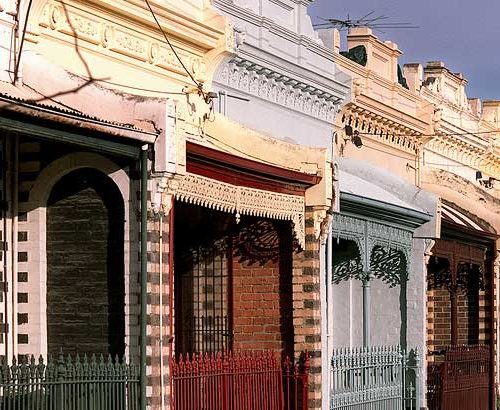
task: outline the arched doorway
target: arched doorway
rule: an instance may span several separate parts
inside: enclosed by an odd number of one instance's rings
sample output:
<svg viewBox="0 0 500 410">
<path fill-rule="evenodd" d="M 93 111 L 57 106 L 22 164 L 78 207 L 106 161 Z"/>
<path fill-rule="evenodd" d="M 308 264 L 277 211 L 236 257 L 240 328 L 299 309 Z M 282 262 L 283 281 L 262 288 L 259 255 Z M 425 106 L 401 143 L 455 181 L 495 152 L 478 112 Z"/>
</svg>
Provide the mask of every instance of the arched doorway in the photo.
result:
<svg viewBox="0 0 500 410">
<path fill-rule="evenodd" d="M 112 180 L 103 173 L 91 168 L 83 168 L 71 172 L 60 179 L 52 189 L 47 204 L 46 248 L 47 256 L 47 324 L 48 354 L 57 355 L 61 350 L 65 353 L 98 353 L 123 356 L 125 348 L 125 323 L 124 304 L 125 296 L 124 273 L 124 204 L 120 192 Z"/>
</svg>

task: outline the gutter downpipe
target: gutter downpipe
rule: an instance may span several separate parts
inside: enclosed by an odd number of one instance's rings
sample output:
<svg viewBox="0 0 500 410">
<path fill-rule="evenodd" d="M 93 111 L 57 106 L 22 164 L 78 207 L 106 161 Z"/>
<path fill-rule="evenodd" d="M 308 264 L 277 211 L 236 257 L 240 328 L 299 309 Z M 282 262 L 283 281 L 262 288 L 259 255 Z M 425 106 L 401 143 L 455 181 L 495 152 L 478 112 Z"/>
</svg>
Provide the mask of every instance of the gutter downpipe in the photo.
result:
<svg viewBox="0 0 500 410">
<path fill-rule="evenodd" d="M 17 343 L 18 325 L 17 317 L 18 309 L 18 303 L 17 299 L 18 287 L 17 281 L 18 271 L 18 233 L 19 189 L 19 135 L 15 134 L 13 145 L 13 153 L 14 157 L 12 187 L 13 196 L 12 209 L 12 279 L 12 308 L 11 315 L 12 327 L 11 331 L 12 341 L 12 352 L 13 358 L 18 357 L 18 341 Z"/>
<path fill-rule="evenodd" d="M 148 172 L 147 168 L 148 156 L 148 145 L 142 145 L 140 157 L 141 179 L 140 193 L 141 201 L 141 219 L 140 223 L 141 233 L 140 239 L 141 255 L 140 262 L 141 284 L 140 304 L 141 308 L 140 313 L 140 392 L 140 410 L 146 410 L 146 351 L 147 301 L 147 192 Z"/>
<path fill-rule="evenodd" d="M 164 405 L 164 368 L 163 370 L 164 363 L 163 356 L 164 358 L 163 349 L 163 278 L 162 280 L 163 272 L 163 209 L 160 209 L 159 218 L 159 306 L 160 311 L 159 318 L 159 332 L 160 362 L 160 384 L 161 404 L 160 409 L 164 410 L 165 406 Z"/>
<path fill-rule="evenodd" d="M 370 320 L 370 303 L 371 305 L 370 296 L 370 259 L 369 250 L 367 245 L 368 237 L 367 225 L 365 222 L 365 236 L 364 238 L 366 251 L 365 252 L 363 264 L 364 268 L 364 275 L 362 283 L 363 297 L 363 347 L 370 347 L 370 331 L 371 327 Z"/>
<path fill-rule="evenodd" d="M 323 371 L 322 380 L 322 410 L 328 410 L 330 407 L 330 399 L 329 395 L 331 383 L 330 362 L 330 356 L 333 350 L 331 341 L 332 333 L 332 309 L 330 289 L 330 282 L 332 275 L 332 233 L 333 227 L 331 223 L 328 230 L 328 235 L 325 244 L 321 244 L 320 252 L 321 274 L 322 281 L 321 286 L 322 302 L 322 330 L 322 358 L 322 367 Z"/>
<path fill-rule="evenodd" d="M 322 339 L 321 347 L 322 369 L 322 401 L 321 399 L 322 406 L 322 410 L 327 410 L 329 406 L 328 400 L 327 400 L 329 388 L 328 355 L 328 325 L 327 306 L 328 302 L 327 289 L 327 285 L 326 262 L 325 264 L 327 248 L 329 245 L 328 241 L 324 241 L 320 236 L 320 248 L 319 252 L 320 258 L 320 290 L 321 312 L 321 341 Z"/>
</svg>

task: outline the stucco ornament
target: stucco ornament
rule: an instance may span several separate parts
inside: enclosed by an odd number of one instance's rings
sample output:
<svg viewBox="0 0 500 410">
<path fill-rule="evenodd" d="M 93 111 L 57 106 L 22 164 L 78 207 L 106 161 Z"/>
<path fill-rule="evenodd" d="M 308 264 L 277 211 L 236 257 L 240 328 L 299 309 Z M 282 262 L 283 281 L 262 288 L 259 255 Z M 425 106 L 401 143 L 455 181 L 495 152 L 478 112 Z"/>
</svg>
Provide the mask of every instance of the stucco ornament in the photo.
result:
<svg viewBox="0 0 500 410">
<path fill-rule="evenodd" d="M 156 188 L 154 191 L 152 203 L 152 210 L 154 214 L 162 213 L 167 214 L 170 212 L 172 204 L 172 199 L 175 193 L 179 187 L 182 180 L 185 176 L 180 174 L 169 174 L 171 173 L 163 175 L 156 180 Z"/>
<path fill-rule="evenodd" d="M 45 33 L 60 39 L 61 36 L 78 37 L 79 41 L 102 47 L 118 55 L 124 55 L 136 60 L 140 65 L 147 61 L 150 65 L 177 72 L 184 72 L 180 63 L 168 45 L 154 41 L 146 33 L 135 31 L 122 24 L 111 22 L 99 15 L 92 15 L 84 10 L 78 9 L 71 5 L 62 5 L 57 2 L 47 2 L 40 15 L 39 24 L 42 29 L 48 29 Z M 202 57 L 181 49 L 176 49 L 181 59 L 187 63 L 194 76 L 199 79 L 206 78 L 206 64 Z M 227 32 L 232 33 L 232 29 Z"/>
<path fill-rule="evenodd" d="M 360 78 L 356 78 L 354 80 L 353 78 L 352 91 L 353 100 L 354 100 L 362 94 L 364 88 L 363 85 L 363 80 Z"/>
<path fill-rule="evenodd" d="M 238 27 L 234 27 L 234 44 L 236 48 L 239 48 L 245 42 L 246 38 L 246 33 L 243 29 Z"/>
</svg>

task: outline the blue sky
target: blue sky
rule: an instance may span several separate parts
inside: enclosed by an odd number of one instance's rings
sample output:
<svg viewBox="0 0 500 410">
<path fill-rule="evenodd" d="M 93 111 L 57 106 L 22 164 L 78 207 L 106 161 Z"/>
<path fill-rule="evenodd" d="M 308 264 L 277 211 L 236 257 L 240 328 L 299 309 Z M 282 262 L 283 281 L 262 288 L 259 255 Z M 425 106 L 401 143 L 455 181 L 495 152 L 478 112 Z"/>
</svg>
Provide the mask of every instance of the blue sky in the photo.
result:
<svg viewBox="0 0 500 410">
<path fill-rule="evenodd" d="M 351 19 L 361 17 L 372 11 L 374 16 L 383 15 L 388 17 L 387 22 L 410 22 L 419 29 L 385 29 L 381 32 L 374 32 L 380 39 L 395 41 L 404 53 L 400 61 L 404 63 L 412 62 L 443 61 L 450 70 L 463 73 L 468 80 L 467 93 L 469 97 L 478 97 L 482 99 L 500 99 L 500 0 L 335 0 L 315 0 L 309 8 L 309 13 L 316 23 L 318 17 L 344 19 L 349 15 Z"/>
</svg>

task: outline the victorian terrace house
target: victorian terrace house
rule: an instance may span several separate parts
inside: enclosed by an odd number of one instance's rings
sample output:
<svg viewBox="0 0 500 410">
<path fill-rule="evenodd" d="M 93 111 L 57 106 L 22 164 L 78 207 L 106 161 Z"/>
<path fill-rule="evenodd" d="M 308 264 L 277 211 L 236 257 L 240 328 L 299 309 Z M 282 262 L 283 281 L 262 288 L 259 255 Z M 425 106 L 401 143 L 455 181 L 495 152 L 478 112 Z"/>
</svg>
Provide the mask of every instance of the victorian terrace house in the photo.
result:
<svg viewBox="0 0 500 410">
<path fill-rule="evenodd" d="M 428 408 L 437 409 L 444 405 L 454 407 L 459 401 L 463 409 L 483 409 L 494 408 L 495 393 L 498 385 L 497 311 L 498 307 L 498 234 L 500 227 L 500 199 L 498 181 L 500 177 L 500 154 L 498 138 L 500 102 L 467 98 L 465 88 L 467 81 L 462 74 L 452 72 L 441 62 L 430 62 L 424 68 L 417 64 L 406 65 L 405 73 L 409 86 L 434 106 L 433 131 L 425 144 L 421 159 L 422 175 L 422 187 L 441 196 L 441 237 L 436 240 L 428 263 L 427 286 Z M 462 374 L 456 370 L 469 366 L 471 373 Z"/>
<path fill-rule="evenodd" d="M 241 33 L 205 1 L 78 1 L 36 0 L 19 3 L 0 1 L 1 40 L 0 126 L 2 141 L 2 243 L 1 346 L 4 359 L 0 383 L 1 406 L 71 409 L 82 408 L 164 409 L 233 408 L 318 408 L 320 397 L 320 379 L 317 375 L 321 337 L 317 271 L 320 223 L 331 205 L 331 143 L 298 145 L 299 140 L 273 137 L 273 129 L 249 129 L 246 124 L 216 106 L 231 108 L 225 97 L 212 91 L 212 78 L 225 70 L 229 61 L 238 61 L 236 46 L 241 44 Z M 345 82 L 301 94 L 303 106 L 319 118 L 324 131 L 349 89 Z M 258 71 L 269 84 L 269 95 L 274 99 L 285 78 L 274 76 Z M 307 380 L 310 360 L 314 369 L 310 389 Z M 279 101 L 290 99 L 280 91 Z"/>
<path fill-rule="evenodd" d="M 321 30 L 320 34 L 325 43 L 340 55 L 337 61 L 339 68 L 353 78 L 352 100 L 343 107 L 336 120 L 336 146 L 338 154 L 334 179 L 339 181 L 340 210 L 333 215 L 333 223 L 327 240 L 327 284 L 325 296 L 327 303 L 327 349 L 332 361 L 329 381 L 330 409 L 344 409 L 347 403 L 354 408 L 374 402 L 392 409 L 403 404 L 420 408 L 426 402 L 422 387 L 425 383 L 425 372 L 419 370 L 418 362 L 426 348 L 425 285 L 425 256 L 439 232 L 438 197 L 421 189 L 419 164 L 423 137 L 431 131 L 432 106 L 408 88 L 402 77 L 398 61 L 401 52 L 395 43 L 378 39 L 369 28 L 353 28 L 347 35 L 347 51 L 340 51 L 340 33 L 336 30 Z M 348 380 L 359 365 L 375 377 L 375 381 L 359 373 L 354 384 Z M 378 366 L 382 362 L 387 363 L 393 376 L 387 378 Z"/>
</svg>

